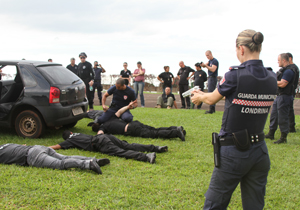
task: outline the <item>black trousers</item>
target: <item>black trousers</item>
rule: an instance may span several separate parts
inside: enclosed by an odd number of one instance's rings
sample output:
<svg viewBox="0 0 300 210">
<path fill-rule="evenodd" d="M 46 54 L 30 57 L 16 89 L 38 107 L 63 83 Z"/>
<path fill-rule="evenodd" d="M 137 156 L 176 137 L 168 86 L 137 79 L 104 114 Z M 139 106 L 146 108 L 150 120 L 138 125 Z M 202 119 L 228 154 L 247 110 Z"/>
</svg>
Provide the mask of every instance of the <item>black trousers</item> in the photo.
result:
<svg viewBox="0 0 300 210">
<path fill-rule="evenodd" d="M 86 95 L 88 99 L 89 107 L 91 109 L 93 109 L 93 101 L 94 97 L 93 96 L 94 92 L 92 91 L 90 91 L 89 81 L 90 82 L 87 78 L 87 80 L 84 80 L 84 82 L 86 86 Z"/>
<path fill-rule="evenodd" d="M 97 93 L 100 105 L 102 105 L 102 92 L 103 88 L 101 84 L 101 80 L 94 80 L 92 95 L 91 96 L 94 101 L 95 91 L 97 88 Z"/>
<path fill-rule="evenodd" d="M 170 138 L 174 138 L 178 137 L 178 135 L 179 131 L 178 131 L 176 126 L 166 127 L 156 128 L 146 125 L 145 125 L 138 121 L 134 121 L 128 124 L 127 133 L 126 131 L 125 135 L 140 137 L 147 138 L 165 138 L 169 139 Z"/>
<path fill-rule="evenodd" d="M 184 107 L 186 107 L 185 102 L 186 100 L 187 107 L 190 107 L 190 97 L 185 97 L 185 99 L 182 95 L 182 93 L 186 92 L 189 88 L 188 84 L 182 85 L 179 84 L 179 91 L 181 99 L 182 107 L 186 108 Z"/>
<path fill-rule="evenodd" d="M 296 126 L 295 121 L 294 106 L 294 98 L 293 101 L 290 105 L 289 116 L 289 128 L 291 129 L 295 129 L 295 124 Z"/>
<path fill-rule="evenodd" d="M 123 157 L 127 159 L 135 159 L 135 160 L 147 162 L 148 158 L 144 152 L 158 152 L 158 146 L 137 144 L 136 143 L 130 144 L 127 142 L 123 140 L 119 140 L 119 139 L 112 135 L 108 135 L 102 134 L 104 135 L 99 135 L 95 136 L 93 140 L 94 150 L 106 154 L 113 156 Z"/>
</svg>

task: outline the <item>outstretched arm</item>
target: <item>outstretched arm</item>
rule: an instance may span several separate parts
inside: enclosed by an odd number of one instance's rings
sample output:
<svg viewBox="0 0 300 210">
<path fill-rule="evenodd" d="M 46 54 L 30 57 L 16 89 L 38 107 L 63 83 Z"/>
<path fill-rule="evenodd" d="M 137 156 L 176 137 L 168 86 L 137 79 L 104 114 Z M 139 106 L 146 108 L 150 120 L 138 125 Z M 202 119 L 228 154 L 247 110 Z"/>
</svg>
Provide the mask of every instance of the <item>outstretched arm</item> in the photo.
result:
<svg viewBox="0 0 300 210">
<path fill-rule="evenodd" d="M 137 100 L 130 102 L 128 106 L 125 106 L 118 110 L 115 114 L 117 117 L 120 117 L 123 113 L 129 109 L 133 109 L 136 108 L 137 104 Z"/>
<path fill-rule="evenodd" d="M 107 108 L 105 104 L 106 100 L 106 98 L 110 95 L 106 92 L 103 96 L 102 99 L 102 103 L 103 111 L 106 112 L 108 108 L 108 106 Z"/>
<path fill-rule="evenodd" d="M 61 149 L 61 147 L 58 143 L 57 145 L 49 146 L 51 148 L 55 150 L 57 150 Z"/>
</svg>

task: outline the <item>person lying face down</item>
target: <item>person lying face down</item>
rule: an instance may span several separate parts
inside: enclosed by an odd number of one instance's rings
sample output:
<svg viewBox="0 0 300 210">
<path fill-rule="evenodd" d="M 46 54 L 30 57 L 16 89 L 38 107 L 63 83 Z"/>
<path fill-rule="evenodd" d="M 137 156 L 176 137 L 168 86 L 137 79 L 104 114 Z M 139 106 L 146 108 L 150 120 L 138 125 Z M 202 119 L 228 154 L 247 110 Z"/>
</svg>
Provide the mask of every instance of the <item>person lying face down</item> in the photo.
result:
<svg viewBox="0 0 300 210">
<path fill-rule="evenodd" d="M 129 105 L 122 108 L 116 112 L 115 116 L 106 122 L 101 124 L 97 123 L 89 123 L 88 126 L 92 126 L 92 130 L 95 132 L 98 132 L 98 134 L 105 133 L 115 134 L 119 134 L 137 137 L 150 138 L 162 138 L 169 139 L 178 137 L 183 141 L 185 141 L 185 137 L 186 133 L 182 126 L 175 126 L 156 128 L 146 125 L 138 121 L 133 121 L 128 123 L 117 117 L 119 117 L 124 112 L 132 106 L 131 102 Z"/>
<path fill-rule="evenodd" d="M 64 170 L 70 168 L 77 168 L 89 170 L 92 170 L 99 174 L 103 174 L 99 166 L 103 166 L 109 163 L 109 159 L 96 159 L 91 157 L 77 156 L 65 156 L 61 154 L 57 153 L 51 148 L 39 145 L 29 146 L 17 144 L 13 144 L 7 143 L 9 144 L 0 145 L 0 163 L 7 164 L 14 164 L 24 166 L 30 166 L 42 168 L 50 168 Z"/>
<path fill-rule="evenodd" d="M 139 161 L 150 162 L 151 164 L 155 163 L 156 156 L 156 152 L 160 153 L 168 151 L 168 146 L 159 146 L 138 144 L 134 143 L 135 144 L 130 144 L 125 141 L 120 140 L 113 135 L 99 134 L 95 136 L 78 133 L 73 133 L 67 130 L 63 132 L 63 137 L 64 141 L 56 145 L 50 146 L 51 148 L 56 149 L 62 149 L 77 148 L 89 151 L 99 152 L 113 156 L 124 157 L 127 159 L 134 159 Z M 146 154 L 142 152 L 153 152 Z"/>
</svg>

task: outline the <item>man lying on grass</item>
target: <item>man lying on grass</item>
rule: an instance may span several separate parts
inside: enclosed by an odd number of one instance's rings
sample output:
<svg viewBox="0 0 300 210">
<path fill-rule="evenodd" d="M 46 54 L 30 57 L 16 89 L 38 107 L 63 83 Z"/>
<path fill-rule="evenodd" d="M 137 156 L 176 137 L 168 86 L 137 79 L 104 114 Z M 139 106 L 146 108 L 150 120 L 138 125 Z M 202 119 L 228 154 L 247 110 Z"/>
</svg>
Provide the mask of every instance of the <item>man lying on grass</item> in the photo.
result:
<svg viewBox="0 0 300 210">
<path fill-rule="evenodd" d="M 116 112 L 114 117 L 100 125 L 99 123 L 95 123 L 93 122 L 88 124 L 88 126 L 92 126 L 92 130 L 95 132 L 102 133 L 119 134 L 129 136 L 139 137 L 146 138 L 163 138 L 167 139 L 179 137 L 183 141 L 185 141 L 185 137 L 186 133 L 182 126 L 175 126 L 156 128 L 146 125 L 138 121 L 133 121 L 128 123 L 119 118 L 121 115 L 133 105 L 133 103 L 128 104 L 130 105 L 124 107 L 120 109 Z"/>
<path fill-rule="evenodd" d="M 62 170 L 70 168 L 76 168 L 92 170 L 99 174 L 102 174 L 101 170 L 99 166 L 103 166 L 109 163 L 109 159 L 97 159 L 89 157 L 79 156 L 65 156 L 55 152 L 52 148 L 47 147 L 38 145 L 30 146 L 15 144 L 5 144 L 0 146 L 0 163 L 7 164 L 14 164 L 24 166 L 42 167 L 49 168 L 58 169 Z"/>
<path fill-rule="evenodd" d="M 78 148 L 83 149 L 89 151 L 93 151 L 100 152 L 106 154 L 120 157 L 124 157 L 127 159 L 134 159 L 139 161 L 150 162 L 151 164 L 155 163 L 156 152 L 160 153 L 168 151 L 168 146 L 160 146 L 137 144 L 130 144 L 125 141 L 120 140 L 113 135 L 99 134 L 95 136 L 78 133 L 73 133 L 70 131 L 63 131 L 63 138 L 65 141 L 59 144 L 50 147 L 54 149 L 61 149 Z M 146 154 L 142 152 L 153 152 Z"/>
</svg>

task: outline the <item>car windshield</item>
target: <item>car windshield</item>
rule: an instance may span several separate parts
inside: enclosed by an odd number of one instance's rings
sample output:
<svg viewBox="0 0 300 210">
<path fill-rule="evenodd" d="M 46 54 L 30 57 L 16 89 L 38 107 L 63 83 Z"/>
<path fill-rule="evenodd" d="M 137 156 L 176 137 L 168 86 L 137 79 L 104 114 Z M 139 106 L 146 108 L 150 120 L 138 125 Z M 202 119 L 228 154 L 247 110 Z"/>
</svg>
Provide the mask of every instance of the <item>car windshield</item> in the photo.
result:
<svg viewBox="0 0 300 210">
<path fill-rule="evenodd" d="M 50 83 L 52 85 L 66 85 L 71 84 L 80 83 L 80 78 L 75 74 L 69 70 L 62 66 L 56 66 L 50 65 L 52 66 L 47 66 L 37 67 L 37 68 Z"/>
</svg>

